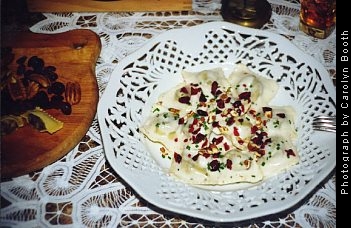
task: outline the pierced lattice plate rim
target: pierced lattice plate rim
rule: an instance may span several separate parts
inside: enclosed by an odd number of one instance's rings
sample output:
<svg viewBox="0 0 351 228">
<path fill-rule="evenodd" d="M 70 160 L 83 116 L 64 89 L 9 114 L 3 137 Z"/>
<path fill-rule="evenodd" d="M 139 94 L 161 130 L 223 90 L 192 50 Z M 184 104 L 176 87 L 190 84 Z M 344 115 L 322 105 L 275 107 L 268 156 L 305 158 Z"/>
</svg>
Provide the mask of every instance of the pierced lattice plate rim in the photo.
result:
<svg viewBox="0 0 351 228">
<path fill-rule="evenodd" d="M 316 115 L 323 114 L 328 115 L 335 114 L 336 100 L 334 87 L 328 73 L 321 64 L 305 54 L 286 39 L 281 36 L 264 31 L 252 29 L 225 22 L 212 22 L 188 28 L 170 30 L 154 38 L 146 45 L 121 61 L 114 71 L 98 106 L 98 116 L 106 157 L 114 170 L 141 196 L 158 207 L 179 213 L 208 220 L 220 222 L 234 222 L 276 213 L 291 207 L 303 199 L 334 169 L 336 162 L 336 134 L 321 132 L 314 132 L 311 127 L 312 118 Z M 161 92 L 174 86 L 180 79 L 180 70 L 185 69 L 202 69 L 217 66 L 227 68 L 243 62 L 254 72 L 277 81 L 280 87 L 278 94 L 271 104 L 280 105 L 292 105 L 297 112 L 298 148 L 301 158 L 300 163 L 288 171 L 268 179 L 256 185 L 244 186 L 234 190 L 222 189 L 203 189 L 187 185 L 168 175 L 150 154 L 142 136 L 138 129 L 151 105 Z"/>
</svg>

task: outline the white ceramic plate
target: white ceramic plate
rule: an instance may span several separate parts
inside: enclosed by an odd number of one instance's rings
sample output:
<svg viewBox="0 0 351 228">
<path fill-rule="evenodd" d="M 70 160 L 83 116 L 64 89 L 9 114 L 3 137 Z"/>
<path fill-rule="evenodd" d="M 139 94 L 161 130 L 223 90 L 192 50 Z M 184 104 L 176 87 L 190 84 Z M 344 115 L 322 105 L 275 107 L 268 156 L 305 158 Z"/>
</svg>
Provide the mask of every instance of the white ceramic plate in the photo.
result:
<svg viewBox="0 0 351 228">
<path fill-rule="evenodd" d="M 201 25 L 182 29 L 170 30 L 153 39 L 146 45 L 121 61 L 114 71 L 98 106 L 98 117 L 106 156 L 113 169 L 140 195 L 153 204 L 161 208 L 190 216 L 218 222 L 231 222 L 245 220 L 279 212 L 293 206 L 306 197 L 334 169 L 336 162 L 336 135 L 332 133 L 316 132 L 311 129 L 311 122 L 313 117 L 320 114 L 330 115 L 336 112 L 335 90 L 328 73 L 323 66 L 297 48 L 284 37 L 264 31 L 247 28 L 224 22 L 212 22 Z M 145 142 L 144 136 L 137 130 L 150 111 L 151 107 L 160 93 L 174 86 L 181 81 L 180 71 L 184 69 L 199 70 L 222 66 L 226 71 L 238 63 L 244 63 L 254 72 L 277 81 L 280 87 L 278 94 L 272 102 L 273 105 L 292 105 L 297 112 L 298 148 L 301 159 L 298 165 L 287 171 L 255 185 L 218 186 L 213 188 L 203 188 L 187 185 L 170 175 L 152 154 L 153 146 Z"/>
</svg>

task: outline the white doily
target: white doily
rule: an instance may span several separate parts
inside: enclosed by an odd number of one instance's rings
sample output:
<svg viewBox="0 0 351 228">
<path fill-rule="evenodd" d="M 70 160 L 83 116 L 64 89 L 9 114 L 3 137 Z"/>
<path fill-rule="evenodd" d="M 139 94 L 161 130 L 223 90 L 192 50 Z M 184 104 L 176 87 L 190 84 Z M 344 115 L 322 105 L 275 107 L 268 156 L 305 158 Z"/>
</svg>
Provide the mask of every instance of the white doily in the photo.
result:
<svg viewBox="0 0 351 228">
<path fill-rule="evenodd" d="M 170 227 L 211 227 L 228 225 L 230 224 L 217 224 L 174 214 L 159 209 L 149 204 L 140 197 L 114 172 L 105 159 L 97 120 L 95 119 L 89 131 L 77 146 L 64 157 L 58 161 L 37 172 L 8 180 L 1 183 L 1 200 L 0 222 L 1 226 L 18 227 Z M 96 74 L 101 96 L 110 78 L 112 72 L 120 60 L 142 46 L 151 38 L 169 29 L 191 26 L 211 21 L 221 21 L 220 8 L 220 0 L 193 0 L 194 11 L 188 12 L 84 13 L 59 13 L 44 14 L 45 19 L 31 27 L 32 32 L 52 34 L 77 29 L 89 29 L 97 33 L 101 37 L 102 47 L 101 53 L 96 68 Z M 306 201 L 287 211 L 252 221 L 239 222 L 229 226 L 260 227 L 336 227 L 335 175 L 320 186 Z M 336 45 L 335 32 L 323 41 L 307 36 L 298 30 L 298 21 L 299 5 L 297 0 L 269 0 L 273 10 L 271 20 L 265 25 L 263 29 L 288 37 L 296 46 L 323 64 L 334 79 L 336 74 Z"/>
</svg>

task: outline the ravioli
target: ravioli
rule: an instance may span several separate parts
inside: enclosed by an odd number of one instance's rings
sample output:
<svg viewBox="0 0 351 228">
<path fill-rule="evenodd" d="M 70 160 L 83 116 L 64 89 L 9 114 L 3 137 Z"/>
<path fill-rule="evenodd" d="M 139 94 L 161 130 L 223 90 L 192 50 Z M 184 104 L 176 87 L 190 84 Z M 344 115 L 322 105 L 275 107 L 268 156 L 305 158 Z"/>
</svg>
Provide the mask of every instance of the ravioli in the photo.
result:
<svg viewBox="0 0 351 228">
<path fill-rule="evenodd" d="M 299 159 L 295 144 L 297 133 L 294 126 L 295 112 L 291 106 L 271 107 L 269 103 L 277 93 L 278 87 L 277 83 L 273 80 L 262 77 L 252 72 L 246 66 L 239 64 L 230 75 L 226 77 L 221 67 L 197 72 L 182 72 L 183 82 L 166 92 L 160 95 L 153 107 L 152 112 L 139 128 L 140 132 L 149 140 L 162 145 L 161 155 L 165 159 L 171 159 L 171 164 L 169 168 L 169 173 L 190 184 L 199 185 L 221 185 L 246 182 L 255 183 L 281 172 L 298 163 Z"/>
<path fill-rule="evenodd" d="M 52 116 L 39 107 L 34 108 L 36 109 L 30 110 L 21 115 L 23 117 L 27 120 L 28 123 L 41 132 L 47 132 L 51 134 L 52 134 L 58 131 L 63 128 L 63 123 Z"/>
</svg>

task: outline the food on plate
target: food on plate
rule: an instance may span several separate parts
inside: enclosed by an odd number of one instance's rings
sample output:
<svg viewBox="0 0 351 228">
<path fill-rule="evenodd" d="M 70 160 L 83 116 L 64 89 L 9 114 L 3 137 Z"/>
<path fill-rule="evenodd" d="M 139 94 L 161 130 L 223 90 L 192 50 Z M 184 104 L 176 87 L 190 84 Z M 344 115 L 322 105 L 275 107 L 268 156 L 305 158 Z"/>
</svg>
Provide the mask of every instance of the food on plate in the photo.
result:
<svg viewBox="0 0 351 228">
<path fill-rule="evenodd" d="M 152 108 L 152 112 L 139 128 L 149 141 L 161 144 L 160 156 L 171 161 L 169 172 L 189 184 L 204 185 L 220 185 L 245 182 L 255 183 L 285 170 L 298 163 L 299 159 L 295 144 L 297 133 L 294 125 L 295 115 L 294 109 L 289 106 L 272 106 L 268 104 L 277 93 L 278 85 L 274 80 L 265 78 L 250 71 L 246 66 L 240 64 L 226 77 L 221 67 L 197 72 L 182 71 L 183 82 L 170 90 L 160 95 L 157 101 Z"/>
<path fill-rule="evenodd" d="M 46 66 L 44 59 L 37 56 L 22 56 L 16 59 L 17 67 L 9 67 L 15 58 L 15 56 L 12 52 L 11 48 L 3 48 L 2 51 L 1 66 L 1 134 L 5 135 L 9 134 L 22 127 L 27 123 L 42 132 L 48 132 L 52 134 L 63 128 L 63 122 L 59 121 L 45 111 L 52 109 L 58 109 L 65 115 L 70 115 L 72 112 L 72 105 L 78 104 L 81 99 L 81 91 L 79 82 L 66 82 L 66 84 L 60 81 L 55 66 Z"/>
</svg>

